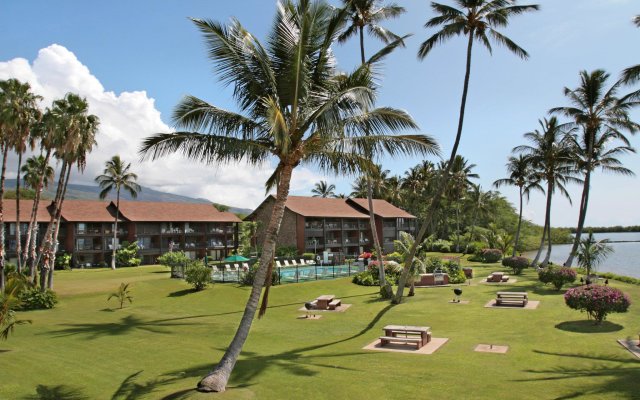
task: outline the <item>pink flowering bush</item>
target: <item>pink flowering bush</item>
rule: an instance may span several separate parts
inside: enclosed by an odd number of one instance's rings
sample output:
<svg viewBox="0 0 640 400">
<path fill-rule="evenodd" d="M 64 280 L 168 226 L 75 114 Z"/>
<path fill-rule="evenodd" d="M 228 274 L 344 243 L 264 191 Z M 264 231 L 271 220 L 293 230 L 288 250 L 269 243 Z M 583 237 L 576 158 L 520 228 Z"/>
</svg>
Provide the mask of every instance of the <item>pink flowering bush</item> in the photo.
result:
<svg viewBox="0 0 640 400">
<path fill-rule="evenodd" d="M 544 283 L 552 283 L 558 292 L 564 284 L 576 282 L 577 275 L 576 271 L 570 268 L 566 267 L 550 267 L 545 268 L 539 272 L 539 280 Z"/>
<path fill-rule="evenodd" d="M 607 286 L 599 285 L 588 285 L 570 289 L 564 295 L 565 302 L 570 308 L 582 311 L 586 311 L 590 317 L 593 317 L 597 324 L 601 324 L 609 313 L 618 312 L 626 312 L 631 304 L 629 297 L 619 289 Z"/>
<path fill-rule="evenodd" d="M 481 252 L 481 257 L 483 262 L 489 263 L 493 263 L 497 262 L 501 259 L 503 254 L 501 250 L 497 249 L 483 249 Z"/>
</svg>

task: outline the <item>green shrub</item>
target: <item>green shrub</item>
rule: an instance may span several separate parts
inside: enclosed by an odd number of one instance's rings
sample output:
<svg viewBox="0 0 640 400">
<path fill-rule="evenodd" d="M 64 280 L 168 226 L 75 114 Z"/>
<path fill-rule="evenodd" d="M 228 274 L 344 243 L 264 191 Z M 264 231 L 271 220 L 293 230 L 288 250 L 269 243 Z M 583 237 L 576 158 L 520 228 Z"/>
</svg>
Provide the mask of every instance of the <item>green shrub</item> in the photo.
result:
<svg viewBox="0 0 640 400">
<path fill-rule="evenodd" d="M 445 240 L 439 239 L 435 241 L 429 246 L 429 250 L 434 252 L 438 252 L 447 253 L 451 252 L 452 244 L 453 246 L 452 242 Z"/>
<path fill-rule="evenodd" d="M 17 266 L 14 264 L 9 262 L 5 262 L 4 269 L 4 273 L 7 275 L 18 272 L 17 271 Z"/>
<path fill-rule="evenodd" d="M 57 255 L 56 254 L 55 263 L 55 269 L 58 270 L 70 270 L 71 268 L 71 255 L 67 253 L 62 253 Z"/>
<path fill-rule="evenodd" d="M 570 308 L 587 312 L 599 325 L 604 320 L 609 313 L 618 312 L 626 312 L 631 304 L 629 297 L 617 288 L 600 285 L 587 285 L 569 289 L 564 296 L 565 302 Z"/>
<path fill-rule="evenodd" d="M 276 248 L 276 256 L 279 257 L 293 258 L 297 256 L 298 252 L 296 246 L 280 246 Z"/>
<path fill-rule="evenodd" d="M 22 291 L 19 296 L 20 304 L 20 309 L 23 310 L 50 309 L 54 307 L 57 302 L 57 297 L 54 291 L 48 289 L 42 292 L 37 288 L 28 288 Z"/>
<path fill-rule="evenodd" d="M 241 284 L 248 286 L 253 285 L 256 274 L 260 264 L 259 261 L 250 266 L 249 270 L 242 275 L 240 279 Z M 274 285 L 280 284 L 279 283 L 277 268 L 274 267 L 272 271 L 272 280 L 271 284 Z"/>
<path fill-rule="evenodd" d="M 388 261 L 394 261 L 398 263 L 401 263 L 403 260 L 403 255 L 398 252 L 392 252 L 383 257 L 385 258 L 384 259 Z"/>
<path fill-rule="evenodd" d="M 157 258 L 157 262 L 162 265 L 167 267 L 174 268 L 180 266 L 184 266 L 190 263 L 190 260 L 183 251 L 175 251 L 171 252 L 168 252 Z"/>
<path fill-rule="evenodd" d="M 111 293 L 107 300 L 108 302 L 111 298 L 115 298 L 119 301 L 120 307 L 118 308 L 122 309 L 125 301 L 129 301 L 130 305 L 133 301 L 133 298 L 129 289 L 129 284 L 121 283 L 119 289 L 115 292 Z"/>
<path fill-rule="evenodd" d="M 445 262 L 443 268 L 449 276 L 449 283 L 454 284 L 464 283 L 466 281 L 466 277 L 459 264 L 460 263 L 450 260 Z"/>
<path fill-rule="evenodd" d="M 363 271 L 363 272 L 353 275 L 352 282 L 359 285 L 364 286 L 377 286 L 379 283 L 372 275 L 370 271 Z"/>
<path fill-rule="evenodd" d="M 488 263 L 494 263 L 499 261 L 502 257 L 502 251 L 498 249 L 483 249 L 481 252 L 482 260 L 483 262 Z"/>
<path fill-rule="evenodd" d="M 530 267 L 530 260 L 524 257 L 514 256 L 516 257 L 507 257 L 502 260 L 502 265 L 510 268 L 513 270 L 513 274 L 518 275 L 522 273 L 523 269 Z"/>
<path fill-rule="evenodd" d="M 123 241 L 120 249 L 116 250 L 116 265 L 120 267 L 134 267 L 140 265 L 141 259 L 136 257 L 139 250 L 139 247 L 137 241 L 131 242 Z"/>
<path fill-rule="evenodd" d="M 303 259 L 308 260 L 315 260 L 315 254 L 313 253 L 303 253 L 302 256 Z"/>
<path fill-rule="evenodd" d="M 443 268 L 443 264 L 441 258 L 437 257 L 429 257 L 425 262 L 425 269 L 427 273 L 433 273 L 435 270 Z"/>
<path fill-rule="evenodd" d="M 208 284 L 212 282 L 211 275 L 211 269 L 200 264 L 195 264 L 188 267 L 185 274 L 185 281 L 193 286 L 196 291 L 200 291 L 207 287 Z"/>
<path fill-rule="evenodd" d="M 551 282 L 558 291 L 566 284 L 575 282 L 577 275 L 576 271 L 571 268 L 567 267 L 558 267 L 550 266 L 539 271 L 539 280 L 546 284 Z"/>
<path fill-rule="evenodd" d="M 598 273 L 599 276 L 603 278 L 616 280 L 618 281 L 627 283 L 631 284 L 640 285 L 640 279 L 631 277 L 614 274 L 614 273 L 605 272 L 603 273 Z M 585 272 L 581 272 L 581 273 L 586 274 L 586 270 Z"/>
<path fill-rule="evenodd" d="M 487 247 L 486 243 L 477 241 L 475 241 L 467 244 L 465 251 L 466 254 L 479 254 L 483 249 L 487 248 Z"/>
</svg>

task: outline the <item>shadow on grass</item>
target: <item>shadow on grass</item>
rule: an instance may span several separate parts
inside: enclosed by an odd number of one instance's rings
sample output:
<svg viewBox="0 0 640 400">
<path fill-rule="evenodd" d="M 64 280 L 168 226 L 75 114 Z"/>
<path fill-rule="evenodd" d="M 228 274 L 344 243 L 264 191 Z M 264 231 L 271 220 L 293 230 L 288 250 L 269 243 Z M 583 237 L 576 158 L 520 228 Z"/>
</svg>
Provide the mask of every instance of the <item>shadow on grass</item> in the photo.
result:
<svg viewBox="0 0 640 400">
<path fill-rule="evenodd" d="M 188 288 L 190 289 L 185 289 L 173 292 L 167 295 L 169 296 L 166 297 L 181 297 L 192 293 L 196 293 L 196 290 L 192 288 Z"/>
<path fill-rule="evenodd" d="M 619 331 L 623 329 L 624 327 L 618 324 L 613 323 L 608 321 L 603 321 L 601 325 L 596 325 L 593 320 L 580 320 L 578 321 L 566 321 L 555 325 L 555 328 L 566 331 L 577 333 L 607 333 Z"/>
<path fill-rule="evenodd" d="M 23 397 L 24 400 L 88 400 L 91 398 L 84 393 L 84 389 L 66 385 L 49 386 L 43 385 L 36 385 L 36 394 Z"/>
<path fill-rule="evenodd" d="M 557 367 L 545 370 L 525 370 L 524 372 L 538 375 L 539 377 L 531 379 L 516 380 L 519 382 L 524 381 L 557 381 L 588 377 L 593 379 L 594 383 L 590 385 L 581 384 L 579 388 L 567 382 L 566 388 L 570 392 L 554 399 L 563 400 L 583 398 L 605 398 L 638 399 L 638 364 L 636 360 L 631 360 L 627 358 L 603 356 L 588 354 L 553 353 L 534 350 L 535 353 L 556 357 L 563 357 L 576 358 L 591 361 L 585 368 L 577 368 Z M 593 362 L 601 362 L 604 364 L 594 365 Z"/>
<path fill-rule="evenodd" d="M 98 311 L 105 312 L 114 312 L 117 310 L 113 308 L 105 308 Z"/>
</svg>

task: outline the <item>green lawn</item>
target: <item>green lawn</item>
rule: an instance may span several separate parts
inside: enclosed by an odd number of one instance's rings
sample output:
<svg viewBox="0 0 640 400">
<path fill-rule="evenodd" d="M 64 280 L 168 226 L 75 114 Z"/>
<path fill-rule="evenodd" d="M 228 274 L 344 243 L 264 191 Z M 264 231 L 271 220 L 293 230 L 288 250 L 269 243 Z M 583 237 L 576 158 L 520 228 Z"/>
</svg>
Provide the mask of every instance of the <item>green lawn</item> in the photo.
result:
<svg viewBox="0 0 640 400">
<path fill-rule="evenodd" d="M 395 307 L 376 299 L 376 288 L 356 286 L 346 279 L 274 286 L 268 316 L 255 322 L 226 393 L 209 396 L 192 391 L 198 380 L 219 359 L 236 329 L 249 289 L 232 284 L 217 284 L 202 292 L 192 293 L 184 282 L 170 278 L 165 268 L 155 266 L 128 269 L 60 272 L 54 278 L 60 301 L 54 310 L 21 313 L 19 317 L 31 319 L 34 324 L 19 326 L 7 342 L 0 342 L 0 399 L 171 399 L 194 398 L 261 399 L 558 399 L 637 399 L 640 392 L 640 361 L 616 343 L 616 339 L 638 335 L 640 308 L 633 304 L 627 314 L 612 314 L 602 327 L 593 327 L 584 315 L 565 306 L 561 294 L 536 282 L 534 271 L 527 271 L 512 287 L 530 292 L 530 299 L 542 302 L 537 310 L 500 310 L 483 308 L 499 288 L 477 283 L 464 287 L 463 299 L 470 300 L 470 305 L 451 305 L 452 288 L 417 289 L 416 296 Z M 366 351 L 361 348 L 377 338 L 386 324 L 431 325 L 434 336 L 451 339 L 433 355 L 421 355 Z M 320 320 L 300 320 L 298 308 L 306 301 L 328 292 L 354 305 L 344 313 L 325 313 Z M 121 282 L 131 282 L 135 303 L 119 311 L 115 300 L 106 303 L 108 293 L 115 290 Z M 510 345 L 506 355 L 473 352 L 478 343 Z M 640 297 L 640 287 L 612 282 L 636 300 Z M 477 276 L 483 277 L 501 265 L 476 267 Z"/>
</svg>

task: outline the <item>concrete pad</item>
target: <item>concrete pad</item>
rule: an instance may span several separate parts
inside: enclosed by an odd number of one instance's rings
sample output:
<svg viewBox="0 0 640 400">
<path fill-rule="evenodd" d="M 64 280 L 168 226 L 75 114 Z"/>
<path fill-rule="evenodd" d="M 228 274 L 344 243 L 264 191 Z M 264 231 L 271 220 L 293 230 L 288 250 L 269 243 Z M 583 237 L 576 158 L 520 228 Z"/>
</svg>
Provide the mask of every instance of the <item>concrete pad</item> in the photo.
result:
<svg viewBox="0 0 640 400">
<path fill-rule="evenodd" d="M 616 341 L 630 352 L 637 357 L 640 358 L 640 344 L 638 340 L 632 339 L 620 339 Z"/>
<path fill-rule="evenodd" d="M 326 312 L 343 312 L 345 311 L 353 305 L 351 304 L 343 304 L 339 306 L 334 310 L 328 310 L 330 309 L 324 310 L 311 310 L 309 311 L 321 313 Z M 299 307 L 298 311 L 303 311 L 303 312 L 307 311 L 305 307 L 304 306 L 300 308 Z"/>
<path fill-rule="evenodd" d="M 384 346 L 380 346 L 380 340 L 378 339 L 363 348 L 365 350 L 381 351 L 403 353 L 407 353 L 427 355 L 432 354 L 445 344 L 450 339 L 446 338 L 432 338 L 431 341 L 418 350 L 415 345 L 399 343 L 390 343 Z"/>
<path fill-rule="evenodd" d="M 516 305 L 513 306 L 509 305 L 499 305 L 501 306 L 496 305 L 496 301 L 497 300 L 493 299 L 483 306 L 486 308 L 503 309 L 535 309 L 539 306 L 540 302 L 541 301 L 535 301 L 529 300 L 526 306 L 524 307 Z"/>
<path fill-rule="evenodd" d="M 317 320 L 323 317 L 320 315 L 301 315 L 297 317 L 297 319 L 301 319 L 306 320 L 306 319 L 311 320 Z"/>
<path fill-rule="evenodd" d="M 501 354 L 505 354 L 509 350 L 509 346 L 500 345 L 484 344 L 479 344 L 475 347 L 474 351 L 479 352 L 496 353 Z"/>
<path fill-rule="evenodd" d="M 469 300 L 462 300 L 458 301 L 460 302 L 451 300 L 447 303 L 452 304 L 469 304 Z"/>
<path fill-rule="evenodd" d="M 512 284 L 517 282 L 517 279 L 515 278 L 509 278 L 509 280 L 505 282 L 487 282 L 485 277 L 484 279 L 480 281 L 480 283 L 490 285 L 501 285 Z"/>
<path fill-rule="evenodd" d="M 415 288 L 436 288 L 451 287 L 451 284 L 446 284 L 442 285 L 423 285 L 425 286 L 414 285 Z"/>
</svg>

